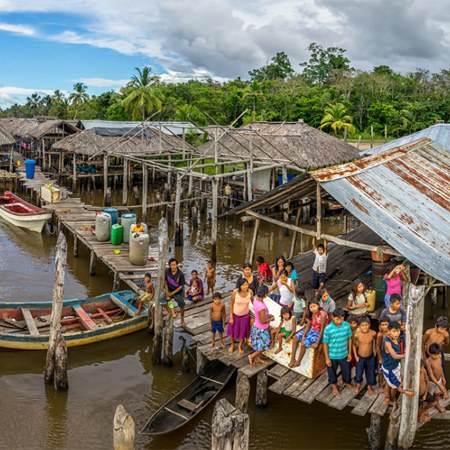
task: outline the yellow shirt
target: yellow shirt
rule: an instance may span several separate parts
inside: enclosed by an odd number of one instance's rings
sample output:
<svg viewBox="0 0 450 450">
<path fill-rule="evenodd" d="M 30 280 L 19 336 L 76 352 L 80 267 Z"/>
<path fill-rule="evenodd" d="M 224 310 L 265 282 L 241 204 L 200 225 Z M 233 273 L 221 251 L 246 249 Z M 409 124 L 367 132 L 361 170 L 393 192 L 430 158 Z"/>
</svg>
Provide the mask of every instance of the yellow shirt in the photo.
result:
<svg viewBox="0 0 450 450">
<path fill-rule="evenodd" d="M 145 230 L 144 231 L 144 226 L 142 225 L 139 226 L 135 225 L 132 229 L 131 231 L 134 233 L 139 232 L 144 232 Z"/>
</svg>

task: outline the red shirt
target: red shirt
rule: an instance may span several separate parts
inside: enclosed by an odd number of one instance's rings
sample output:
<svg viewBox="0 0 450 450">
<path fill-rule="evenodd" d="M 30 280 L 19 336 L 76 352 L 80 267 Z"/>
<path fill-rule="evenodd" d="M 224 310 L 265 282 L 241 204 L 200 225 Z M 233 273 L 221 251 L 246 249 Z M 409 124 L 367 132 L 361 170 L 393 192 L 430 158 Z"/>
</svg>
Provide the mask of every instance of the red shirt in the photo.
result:
<svg viewBox="0 0 450 450">
<path fill-rule="evenodd" d="M 258 275 L 266 279 L 268 279 L 272 277 L 272 272 L 267 262 L 262 262 L 264 263 L 258 264 Z"/>
</svg>

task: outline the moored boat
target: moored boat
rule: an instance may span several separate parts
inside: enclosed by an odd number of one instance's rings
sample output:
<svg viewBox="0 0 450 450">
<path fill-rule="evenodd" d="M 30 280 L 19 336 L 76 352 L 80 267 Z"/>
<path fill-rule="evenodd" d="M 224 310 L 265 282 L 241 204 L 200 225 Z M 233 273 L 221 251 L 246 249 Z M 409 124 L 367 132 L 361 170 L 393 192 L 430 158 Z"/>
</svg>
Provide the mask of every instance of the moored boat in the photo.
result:
<svg viewBox="0 0 450 450">
<path fill-rule="evenodd" d="M 206 367 L 202 375 L 198 377 L 184 389 L 153 414 L 142 430 L 140 434 L 153 435 L 161 435 L 169 433 L 178 429 L 185 425 L 206 408 L 225 386 L 232 376 L 236 369 L 234 366 L 227 366 L 216 359 Z"/>
<path fill-rule="evenodd" d="M 137 310 L 131 302 L 136 295 L 131 291 L 127 290 L 102 295 L 85 299 L 64 300 L 61 324 L 63 336 L 68 347 L 79 346 L 103 341 L 129 334 L 147 328 L 147 309 L 144 308 L 139 316 L 135 315 Z M 48 348 L 50 320 L 52 301 L 44 302 L 0 302 L 0 347 L 24 350 L 44 350 Z"/>
<path fill-rule="evenodd" d="M 46 222 L 51 219 L 52 213 L 46 210 L 33 205 L 20 198 L 9 191 L 6 191 L 4 195 L 0 197 L 0 216 L 6 221 L 16 226 L 35 232 L 41 233 Z"/>
</svg>

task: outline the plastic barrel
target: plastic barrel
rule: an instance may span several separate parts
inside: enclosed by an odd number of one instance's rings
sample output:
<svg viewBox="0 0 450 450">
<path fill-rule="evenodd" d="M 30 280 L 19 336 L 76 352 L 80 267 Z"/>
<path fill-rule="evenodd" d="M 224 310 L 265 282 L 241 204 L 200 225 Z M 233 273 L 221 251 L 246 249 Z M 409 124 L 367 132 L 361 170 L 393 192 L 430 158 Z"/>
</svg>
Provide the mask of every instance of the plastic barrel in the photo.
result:
<svg viewBox="0 0 450 450">
<path fill-rule="evenodd" d="M 119 224 L 113 224 L 111 228 L 111 244 L 114 245 L 119 245 L 122 243 L 123 237 L 123 226 Z"/>
<path fill-rule="evenodd" d="M 366 291 L 367 297 L 367 301 L 369 304 L 369 306 L 366 311 L 370 313 L 375 311 L 376 305 L 376 291 L 372 289 L 373 290 L 368 290 Z"/>
<path fill-rule="evenodd" d="M 27 159 L 25 162 L 26 178 L 29 179 L 34 179 L 36 162 L 35 160 Z"/>
<path fill-rule="evenodd" d="M 109 214 L 111 217 L 111 224 L 113 225 L 117 223 L 118 219 L 118 210 L 115 208 L 104 208 L 104 211 L 102 212 Z"/>
<path fill-rule="evenodd" d="M 105 242 L 110 239 L 111 229 L 111 215 L 104 213 L 99 213 L 96 217 L 96 222 L 95 226 L 96 230 L 96 239 L 101 242 Z"/>
<path fill-rule="evenodd" d="M 137 224 L 134 222 L 133 222 L 130 227 L 129 232 L 129 240 L 131 243 L 131 238 L 132 234 L 136 234 L 132 232 L 133 227 Z M 141 223 L 144 228 L 144 232 L 143 233 L 148 233 L 148 229 L 147 224 L 143 223 Z M 140 233 L 142 234 L 142 232 Z"/>
<path fill-rule="evenodd" d="M 376 292 L 376 300 L 377 304 L 384 304 L 384 299 L 387 287 L 384 278 L 386 271 L 390 264 L 389 262 L 376 262 L 372 261 L 372 273 L 371 286 Z"/>
<path fill-rule="evenodd" d="M 121 224 L 123 228 L 123 242 L 125 243 L 129 243 L 131 225 L 135 223 L 136 221 L 136 214 L 134 213 L 126 213 L 121 216 Z"/>
<path fill-rule="evenodd" d="M 144 266 L 146 263 L 148 258 L 149 240 L 149 235 L 146 233 L 133 233 L 130 238 L 130 243 L 129 260 L 132 265 L 140 266 Z"/>
</svg>

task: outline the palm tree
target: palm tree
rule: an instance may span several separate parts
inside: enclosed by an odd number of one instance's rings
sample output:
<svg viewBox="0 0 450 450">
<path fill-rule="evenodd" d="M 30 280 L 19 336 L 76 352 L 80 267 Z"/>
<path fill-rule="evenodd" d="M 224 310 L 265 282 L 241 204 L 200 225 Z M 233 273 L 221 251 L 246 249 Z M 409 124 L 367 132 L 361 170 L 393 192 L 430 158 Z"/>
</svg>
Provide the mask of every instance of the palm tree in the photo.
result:
<svg viewBox="0 0 450 450">
<path fill-rule="evenodd" d="M 75 83 L 73 87 L 73 92 L 69 95 L 69 99 L 72 103 L 72 104 L 76 105 L 76 109 L 73 118 L 75 119 L 78 113 L 79 108 L 82 104 L 86 103 L 89 99 L 89 96 L 86 91 L 87 90 L 87 86 L 83 83 L 79 82 L 80 83 Z"/>
<path fill-rule="evenodd" d="M 25 99 L 27 100 L 26 106 L 28 106 L 34 116 L 37 112 L 42 103 L 42 98 L 39 94 L 35 92 Z"/>
<path fill-rule="evenodd" d="M 244 90 L 243 99 L 247 99 L 247 98 L 251 100 L 253 104 L 253 115 L 256 115 L 256 110 L 258 99 L 265 100 L 266 98 L 265 94 L 262 92 L 263 86 L 263 82 L 253 81 L 247 85 Z"/>
<path fill-rule="evenodd" d="M 343 131 L 346 127 L 349 132 L 353 133 L 357 132 L 355 126 L 352 124 L 353 120 L 351 116 L 347 112 L 345 106 L 341 103 L 336 103 L 334 104 L 329 104 L 327 108 L 325 108 L 325 114 L 321 121 L 320 129 L 326 128 L 330 127 L 334 132 L 335 136 L 337 136 L 338 132 Z"/>
<path fill-rule="evenodd" d="M 155 89 L 155 85 L 159 82 L 159 77 L 155 75 L 151 74 L 151 67 L 144 67 L 143 69 L 135 68 L 137 74 L 132 76 L 131 80 L 124 90 L 125 97 L 122 101 L 122 104 L 126 112 L 131 112 L 133 121 L 140 118 L 144 121 L 148 113 L 152 112 L 153 110 L 161 108 L 161 100 Z"/>
</svg>

